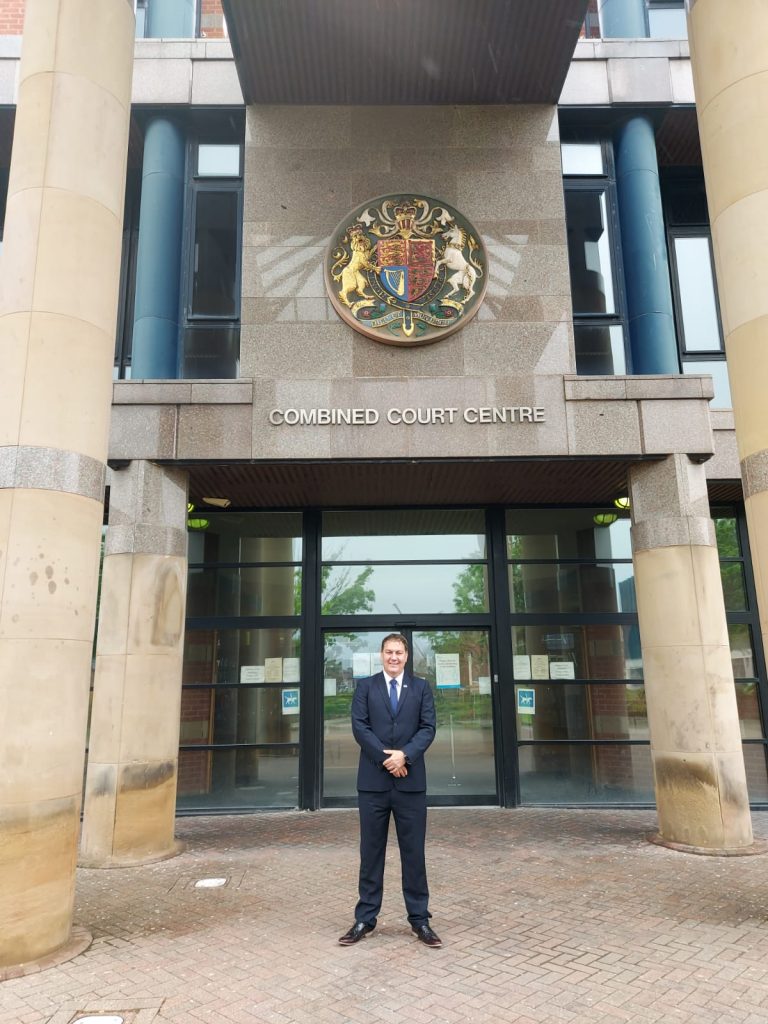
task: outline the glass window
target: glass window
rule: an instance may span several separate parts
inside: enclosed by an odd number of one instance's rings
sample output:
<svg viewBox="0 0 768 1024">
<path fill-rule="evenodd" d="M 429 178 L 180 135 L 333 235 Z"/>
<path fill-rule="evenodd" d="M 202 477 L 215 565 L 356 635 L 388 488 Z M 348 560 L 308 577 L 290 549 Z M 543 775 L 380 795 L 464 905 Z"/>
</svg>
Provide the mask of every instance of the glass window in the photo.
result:
<svg viewBox="0 0 768 1024">
<path fill-rule="evenodd" d="M 135 5 L 135 14 L 136 18 L 135 25 L 135 38 L 144 38 L 146 35 L 148 7 L 148 0 L 136 0 Z"/>
<path fill-rule="evenodd" d="M 649 0 L 648 14 L 649 34 L 650 38 L 667 39 L 687 39 L 687 31 L 686 14 L 683 2 L 675 2 L 669 1 L 655 4 L 653 0 Z"/>
<path fill-rule="evenodd" d="M 746 742 L 743 746 L 743 750 L 749 797 L 751 802 L 768 802 L 768 792 L 767 749 L 764 743 L 754 743 Z"/>
<path fill-rule="evenodd" d="M 715 286 L 709 240 L 708 236 L 679 236 L 674 238 L 674 251 L 683 328 L 683 347 L 685 352 L 713 351 L 718 352 L 722 350 Z"/>
<path fill-rule="evenodd" d="M 193 626 L 186 630 L 183 678 L 183 685 L 219 685 L 223 686 L 258 685 L 278 686 L 284 684 L 299 685 L 299 664 L 301 641 L 300 630 L 292 628 L 222 628 L 212 625 L 208 627 Z M 215 742 L 212 738 L 205 742 Z"/>
<path fill-rule="evenodd" d="M 707 374 L 713 377 L 714 398 L 710 402 L 710 408 L 732 408 L 732 403 L 727 366 L 725 359 L 714 360 L 685 359 L 682 364 L 683 373 L 692 374 Z"/>
<path fill-rule="evenodd" d="M 590 803 L 654 803 L 653 774 L 649 744 L 549 744 L 521 745 L 519 753 L 521 799 L 523 803 Z"/>
<path fill-rule="evenodd" d="M 237 311 L 237 285 L 239 194 L 233 191 L 198 191 L 196 198 L 194 225 L 194 242 L 191 311 L 191 316 L 234 317 Z"/>
<path fill-rule="evenodd" d="M 621 624 L 605 623 L 564 625 L 547 623 L 512 625 L 513 667 L 515 678 L 519 680 L 536 679 L 576 680 L 581 679 L 642 679 L 642 663 L 638 626 L 633 624 Z"/>
<path fill-rule="evenodd" d="M 212 326 L 208 327 L 188 326 L 183 331 L 183 359 L 182 370 L 184 379 L 232 379 L 238 377 L 240 330 L 239 326 Z"/>
<path fill-rule="evenodd" d="M 300 562 L 302 557 L 302 517 L 300 513 L 267 512 L 247 513 L 231 512 L 221 513 L 210 509 L 205 514 L 210 524 L 203 534 L 189 534 L 189 560 L 191 564 L 222 562 L 276 562 L 281 563 Z"/>
<path fill-rule="evenodd" d="M 560 564 L 551 563 L 517 563 L 510 566 L 509 573 L 512 611 L 516 613 L 607 613 L 636 611 L 633 565 L 629 563 Z"/>
<path fill-rule="evenodd" d="M 323 615 L 384 614 L 428 614 L 488 612 L 487 570 L 483 564 L 467 565 L 433 563 L 429 565 L 327 565 L 323 567 L 322 580 L 321 611 Z"/>
<path fill-rule="evenodd" d="M 298 805 L 298 748 L 282 749 L 237 749 L 199 750 L 183 748 L 179 752 L 177 805 L 180 810 L 258 809 L 271 807 L 292 808 Z"/>
<path fill-rule="evenodd" d="M 627 371 L 624 332 L 623 327 L 619 325 L 588 326 L 583 324 L 574 324 L 575 353 L 578 373 L 582 375 L 624 375 Z"/>
<path fill-rule="evenodd" d="M 485 517 L 482 510 L 407 510 L 390 509 L 348 512 L 323 512 L 322 559 L 327 562 L 350 561 L 416 561 L 486 559 Z"/>
<path fill-rule="evenodd" d="M 551 683 L 534 682 L 522 684 L 534 691 L 533 713 L 521 712 L 518 701 L 517 726 L 518 741 L 620 739 L 649 741 L 649 736 L 644 686 L 640 683 L 616 684 L 573 685 L 565 683 Z"/>
<path fill-rule="evenodd" d="M 413 672 L 426 679 L 433 688 L 437 721 L 437 735 L 428 752 L 429 790 L 434 795 L 450 796 L 459 791 L 466 797 L 496 795 L 490 660 L 487 631 L 481 630 L 433 630 L 413 633 Z"/>
<path fill-rule="evenodd" d="M 613 283 L 612 266 L 605 191 L 573 190 L 565 194 L 569 260 L 574 314 L 616 313 Z"/>
<path fill-rule="evenodd" d="M 729 640 L 734 677 L 736 679 L 745 679 L 756 678 L 755 662 L 750 625 L 743 623 L 728 623 Z"/>
<path fill-rule="evenodd" d="M 250 567 L 228 568 L 202 568 L 190 567 L 188 575 L 187 616 L 191 618 L 253 616 L 267 615 L 278 616 L 301 614 L 301 569 L 290 566 L 260 568 Z"/>
<path fill-rule="evenodd" d="M 562 167 L 564 175 L 603 175 L 604 169 L 602 147 L 599 143 L 562 143 L 561 148 Z"/>
<path fill-rule="evenodd" d="M 198 146 L 197 163 L 197 175 L 201 177 L 239 177 L 241 173 L 240 161 L 241 153 L 241 148 L 239 144 L 208 144 L 202 143 Z"/>
<path fill-rule="evenodd" d="M 508 510 L 506 514 L 507 549 L 508 557 L 516 559 L 573 559 L 592 558 L 602 560 L 632 558 L 629 516 L 619 517 L 607 526 L 596 526 L 595 516 L 607 510 L 596 507 L 578 509 L 548 509 Z M 616 509 L 608 511 L 614 514 Z"/>
</svg>

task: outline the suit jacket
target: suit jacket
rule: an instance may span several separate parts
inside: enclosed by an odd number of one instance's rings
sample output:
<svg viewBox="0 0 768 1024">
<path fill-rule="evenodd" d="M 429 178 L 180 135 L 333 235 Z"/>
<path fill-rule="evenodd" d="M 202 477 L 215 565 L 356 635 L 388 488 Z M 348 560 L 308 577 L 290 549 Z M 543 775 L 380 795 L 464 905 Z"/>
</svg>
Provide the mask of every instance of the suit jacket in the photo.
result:
<svg viewBox="0 0 768 1024">
<path fill-rule="evenodd" d="M 384 791 L 393 787 L 408 791 L 426 791 L 426 779 L 424 754 L 434 739 L 436 728 L 435 706 L 430 686 L 424 679 L 412 676 L 405 671 L 397 711 L 393 714 L 384 673 L 380 672 L 358 682 L 352 703 L 351 715 L 353 736 L 361 748 L 358 767 L 357 788 L 364 791 Z M 396 778 L 382 766 L 388 755 L 384 754 L 384 749 L 401 750 L 405 753 L 408 773 L 404 778 Z"/>
</svg>

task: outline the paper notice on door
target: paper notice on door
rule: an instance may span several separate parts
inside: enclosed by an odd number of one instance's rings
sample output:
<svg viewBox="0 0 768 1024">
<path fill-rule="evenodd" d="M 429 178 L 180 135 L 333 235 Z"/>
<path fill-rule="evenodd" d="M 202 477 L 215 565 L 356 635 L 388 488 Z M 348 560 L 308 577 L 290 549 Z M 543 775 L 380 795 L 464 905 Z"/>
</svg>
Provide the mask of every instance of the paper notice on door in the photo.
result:
<svg viewBox="0 0 768 1024">
<path fill-rule="evenodd" d="M 371 675 L 371 654 L 357 652 L 353 654 L 353 678 L 364 678 Z"/>
<path fill-rule="evenodd" d="M 265 682 L 271 683 L 283 681 L 283 658 L 265 658 Z"/>
<path fill-rule="evenodd" d="M 478 691 L 480 695 L 491 695 L 491 676 L 478 676 L 477 680 L 478 684 Z"/>
<path fill-rule="evenodd" d="M 531 655 L 531 665 L 532 671 L 531 678 L 535 680 L 549 679 L 549 659 L 548 655 Z"/>
<path fill-rule="evenodd" d="M 550 678 L 554 680 L 575 679 L 575 667 L 573 662 L 552 662 L 549 667 L 550 673 Z"/>
<path fill-rule="evenodd" d="M 460 688 L 460 657 L 458 653 L 435 653 L 435 666 L 436 684 L 437 688 Z"/>
<path fill-rule="evenodd" d="M 513 674 L 515 679 L 520 680 L 527 680 L 531 679 L 531 663 L 529 655 L 513 655 Z"/>
<path fill-rule="evenodd" d="M 242 665 L 240 671 L 240 680 L 241 684 L 257 684 L 265 682 L 265 670 L 264 666 L 248 665 Z"/>
<path fill-rule="evenodd" d="M 337 695 L 337 681 L 335 677 L 324 677 L 324 697 L 333 697 Z"/>
<path fill-rule="evenodd" d="M 283 681 L 293 683 L 300 681 L 300 662 L 298 658 L 285 658 L 283 661 Z"/>
</svg>

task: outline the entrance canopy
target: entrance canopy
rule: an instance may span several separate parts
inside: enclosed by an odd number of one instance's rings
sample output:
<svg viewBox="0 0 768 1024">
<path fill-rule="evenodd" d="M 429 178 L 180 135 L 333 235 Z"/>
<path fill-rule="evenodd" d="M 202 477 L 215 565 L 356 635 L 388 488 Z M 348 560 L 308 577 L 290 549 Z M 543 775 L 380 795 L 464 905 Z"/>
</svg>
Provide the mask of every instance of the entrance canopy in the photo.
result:
<svg viewBox="0 0 768 1024">
<path fill-rule="evenodd" d="M 587 8 L 587 0 L 222 0 L 245 103 L 364 105 L 557 103 Z"/>
</svg>

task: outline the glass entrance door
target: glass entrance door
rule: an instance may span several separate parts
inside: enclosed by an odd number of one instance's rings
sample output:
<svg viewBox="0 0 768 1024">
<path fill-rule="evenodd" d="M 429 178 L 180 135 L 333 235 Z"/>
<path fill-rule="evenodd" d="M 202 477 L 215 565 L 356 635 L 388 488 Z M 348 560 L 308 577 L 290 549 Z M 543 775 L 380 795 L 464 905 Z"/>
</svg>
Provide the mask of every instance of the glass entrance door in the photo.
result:
<svg viewBox="0 0 768 1024">
<path fill-rule="evenodd" d="M 497 803 L 489 637 L 488 629 L 421 629 L 403 629 L 411 650 L 407 670 L 426 679 L 433 690 L 437 716 L 437 735 L 426 756 L 429 803 Z M 323 804 L 328 805 L 353 802 L 356 798 L 356 778 L 359 749 L 352 735 L 350 717 L 352 697 L 358 679 L 381 671 L 379 655 L 382 640 L 392 629 L 383 630 L 331 631 L 324 632 L 323 671 Z"/>
</svg>

